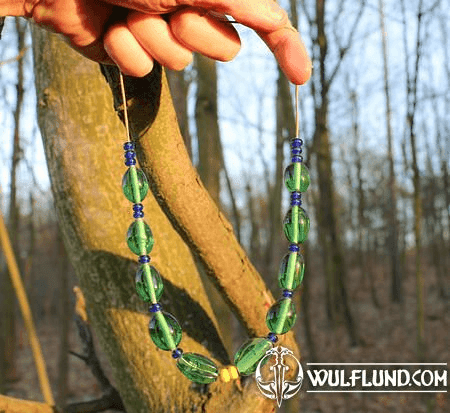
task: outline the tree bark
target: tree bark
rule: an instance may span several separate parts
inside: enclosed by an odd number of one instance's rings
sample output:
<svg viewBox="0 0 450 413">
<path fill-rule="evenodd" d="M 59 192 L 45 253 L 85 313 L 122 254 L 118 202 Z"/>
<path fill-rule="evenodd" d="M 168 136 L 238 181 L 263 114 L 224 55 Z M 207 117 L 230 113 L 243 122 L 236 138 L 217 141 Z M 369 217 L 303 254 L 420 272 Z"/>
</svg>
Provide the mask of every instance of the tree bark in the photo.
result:
<svg viewBox="0 0 450 413">
<path fill-rule="evenodd" d="M 68 272 L 70 267 L 66 251 L 65 250 L 59 226 L 57 229 L 58 233 L 57 237 L 58 241 L 59 256 L 60 260 L 59 292 L 59 332 L 58 377 L 57 400 L 58 406 L 64 406 L 66 402 L 69 384 L 69 331 L 70 323 L 72 318 L 71 315 L 69 291 L 69 277 Z"/>
<path fill-rule="evenodd" d="M 195 58 L 195 64 L 197 75 L 197 90 L 195 110 L 195 117 L 198 143 L 199 159 L 197 169 L 202 182 L 218 207 L 221 209 L 220 193 L 221 187 L 220 174 L 224 165 L 218 119 L 217 84 L 217 70 L 215 60 L 196 53 Z M 231 352 L 233 347 L 232 322 L 232 314 L 219 293 L 201 270 L 202 279 L 211 302 L 215 314 L 220 321 L 221 334 L 227 351 Z"/>
<path fill-rule="evenodd" d="M 420 59 L 422 54 L 422 33 L 423 1 L 419 0 L 417 15 L 417 21 L 414 68 L 412 75 L 409 72 L 406 19 L 405 15 L 404 0 L 401 1 L 404 21 L 403 33 L 405 49 L 405 62 L 407 83 L 406 84 L 407 106 L 407 125 L 411 148 L 414 192 L 414 225 L 415 247 L 416 301 L 417 341 L 417 355 L 419 360 L 423 361 L 425 353 L 424 320 L 423 278 L 421 265 L 422 241 L 421 228 L 422 230 L 422 211 L 421 188 L 420 175 L 417 158 L 416 138 L 415 127 L 415 119 L 417 103 L 417 88 Z"/>
<path fill-rule="evenodd" d="M 186 70 L 178 71 L 166 70 L 166 72 L 173 102 L 177 117 L 179 128 L 191 160 L 192 158 L 192 140 L 189 128 L 188 99 L 188 93 L 189 83 L 186 79 Z"/>
<path fill-rule="evenodd" d="M 386 134 L 388 146 L 389 178 L 388 215 L 389 233 L 388 252 L 390 256 L 391 266 L 391 299 L 394 303 L 402 301 L 402 279 L 398 246 L 399 229 L 397 213 L 397 203 L 396 184 L 394 160 L 393 145 L 392 146 L 393 137 L 391 119 L 391 109 L 389 79 L 389 71 L 387 45 L 387 35 L 385 26 L 384 5 L 384 0 L 379 0 L 379 9 L 380 29 L 382 44 L 382 48 L 384 75 L 384 87 L 386 111 Z"/>
<path fill-rule="evenodd" d="M 320 98 L 315 107 L 315 129 L 313 141 L 314 153 L 317 157 L 317 172 L 319 191 L 319 209 L 317 214 L 320 238 L 325 256 L 325 270 L 327 282 L 327 313 L 333 326 L 338 312 L 343 314 L 349 337 L 353 346 L 357 344 L 357 338 L 356 327 L 350 310 L 345 282 L 347 275 L 347 269 L 344 257 L 342 242 L 338 227 L 338 222 L 336 214 L 331 149 L 329 138 L 328 114 L 329 108 L 329 92 L 332 81 L 339 67 L 339 62 L 328 78 L 325 64 L 328 51 L 328 41 L 325 29 L 325 0 L 316 0 L 316 15 L 317 35 L 314 41 L 319 50 L 319 79 L 315 87 L 316 93 L 320 93 Z"/>
<path fill-rule="evenodd" d="M 119 163 L 122 138 L 116 132 L 123 130 L 110 107 L 113 96 L 116 108 L 121 104 L 117 70 L 111 67 L 104 68 L 114 95 L 107 91 L 96 65 L 83 59 L 64 45 L 55 36 L 36 30 L 34 37 L 35 60 L 40 122 L 55 202 L 67 250 L 86 298 L 91 320 L 103 349 L 109 358 L 117 386 L 128 413 L 180 411 L 229 412 L 267 412 L 272 410 L 272 403 L 260 396 L 253 383 L 241 393 L 235 384 L 214 383 L 203 392 L 182 376 L 169 353 L 157 350 L 149 338 L 147 327 L 149 319 L 134 290 L 134 273 L 136 269 L 136 257 L 129 252 L 124 239 L 126 231 L 131 222 L 130 203 L 121 195 L 120 180 L 126 169 Z M 155 237 L 155 245 L 151 255 L 164 280 L 165 292 L 161 300 L 165 309 L 179 319 L 183 327 L 184 337 L 181 346 L 184 350 L 210 355 L 219 365 L 229 363 L 212 310 L 199 278 L 189 246 L 241 320 L 249 334 L 259 336 L 266 334 L 264 319 L 266 307 L 275 301 L 232 234 L 232 229 L 203 187 L 191 163 L 178 129 L 165 78 L 158 65 L 151 74 L 143 79 L 126 78 L 131 132 L 136 143 L 139 163 L 149 179 L 153 194 L 148 194 L 144 202 L 146 216 Z M 298 352 L 292 335 L 286 335 L 283 344 Z"/>
<path fill-rule="evenodd" d="M 51 406 L 47 404 L 38 402 L 31 401 L 27 401 L 5 396 L 0 395 L 0 412 L 11 413 L 57 413 L 55 409 Z"/>
</svg>

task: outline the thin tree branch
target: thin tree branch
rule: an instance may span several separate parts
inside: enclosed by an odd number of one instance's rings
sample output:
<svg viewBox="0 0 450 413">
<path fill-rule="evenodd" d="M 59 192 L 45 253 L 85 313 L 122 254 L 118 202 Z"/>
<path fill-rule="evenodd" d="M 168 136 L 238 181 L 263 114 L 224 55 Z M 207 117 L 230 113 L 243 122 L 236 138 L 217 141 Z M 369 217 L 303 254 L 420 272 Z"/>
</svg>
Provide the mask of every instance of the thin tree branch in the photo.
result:
<svg viewBox="0 0 450 413">
<path fill-rule="evenodd" d="M 351 47 L 357 27 L 360 21 L 366 4 L 366 0 L 362 0 L 360 4 L 360 8 L 359 8 L 357 16 L 354 21 L 347 41 L 345 46 L 339 45 L 340 55 L 338 61 L 335 66 L 331 73 L 331 74 L 326 83 L 328 88 L 329 88 L 333 81 L 336 75 L 345 56 Z"/>
<path fill-rule="evenodd" d="M 0 242 L 7 264 L 12 283 L 17 297 L 30 343 L 41 389 L 44 399 L 48 405 L 54 406 L 54 401 L 45 363 L 33 320 L 25 289 L 22 281 L 17 263 L 11 244 L 10 240 L 4 220 L 3 216 L 0 212 Z"/>
<path fill-rule="evenodd" d="M 54 407 L 44 403 L 13 398 L 8 396 L 0 395 L 0 413 L 5 413 L 56 413 L 57 409 Z"/>
<path fill-rule="evenodd" d="M 125 413 L 125 409 L 121 397 L 117 390 L 113 387 L 103 370 L 95 350 L 92 334 L 88 320 L 85 301 L 82 291 L 78 286 L 73 288 L 76 297 L 75 312 L 75 319 L 81 341 L 82 341 L 84 354 L 83 355 L 70 351 L 71 354 L 83 360 L 99 383 L 103 393 L 101 398 L 92 400 L 85 402 L 71 403 L 64 408 L 64 413 L 89 413 L 100 412 L 112 408 Z"/>
<path fill-rule="evenodd" d="M 0 61 L 0 67 L 1 67 L 7 64 L 13 63 L 18 61 L 24 57 L 29 48 L 28 46 L 23 48 L 22 48 L 19 53 L 15 56 L 11 58 L 7 59 L 3 61 Z"/>
</svg>

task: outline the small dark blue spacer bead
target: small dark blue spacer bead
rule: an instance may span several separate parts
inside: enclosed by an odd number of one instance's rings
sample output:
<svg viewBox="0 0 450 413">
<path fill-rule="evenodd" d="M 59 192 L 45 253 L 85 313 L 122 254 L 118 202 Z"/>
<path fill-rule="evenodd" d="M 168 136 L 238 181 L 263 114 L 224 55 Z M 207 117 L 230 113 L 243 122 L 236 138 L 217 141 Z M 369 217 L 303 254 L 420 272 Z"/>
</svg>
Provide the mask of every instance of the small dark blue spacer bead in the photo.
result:
<svg viewBox="0 0 450 413">
<path fill-rule="evenodd" d="M 294 163 L 301 162 L 303 161 L 303 157 L 301 156 L 295 156 L 291 158 L 291 162 Z"/>
<path fill-rule="evenodd" d="M 290 298 L 292 298 L 293 294 L 293 291 L 291 290 L 285 289 L 287 290 L 283 290 L 283 297 Z"/>
<path fill-rule="evenodd" d="M 123 146 L 124 150 L 128 151 L 129 150 L 133 150 L 135 147 L 134 143 L 132 142 L 125 142 Z"/>
<path fill-rule="evenodd" d="M 144 207 L 143 204 L 139 203 L 138 204 L 134 204 L 133 206 L 133 210 L 137 212 L 138 211 L 142 211 Z"/>
<path fill-rule="evenodd" d="M 291 199 L 301 199 L 301 192 L 294 191 L 296 192 L 292 192 L 291 195 Z"/>
<path fill-rule="evenodd" d="M 143 263 L 149 263 L 150 261 L 150 257 L 147 255 L 146 255 L 139 256 L 139 260 L 138 258 L 139 263 L 145 264 Z"/>
<path fill-rule="evenodd" d="M 144 213 L 141 211 L 135 211 L 133 214 L 133 216 L 135 219 L 142 218 L 144 217 Z"/>
<path fill-rule="evenodd" d="M 296 138 L 291 141 L 291 147 L 294 148 L 300 148 L 303 144 L 303 140 L 299 138 Z"/>
<path fill-rule="evenodd" d="M 273 342 L 271 343 L 276 343 L 278 340 L 278 338 L 276 334 L 272 332 L 267 335 L 267 339 L 268 339 Z"/>
<path fill-rule="evenodd" d="M 134 159 L 128 159 L 125 161 L 125 165 L 127 166 L 131 166 L 136 165 L 136 160 Z"/>
<path fill-rule="evenodd" d="M 155 313 L 161 310 L 162 308 L 161 304 L 157 303 L 155 303 L 149 306 L 149 312 Z"/>
<path fill-rule="evenodd" d="M 126 151 L 124 155 L 126 159 L 131 159 L 135 158 L 136 154 L 134 151 Z"/>
<path fill-rule="evenodd" d="M 300 155 L 303 151 L 301 148 L 292 148 L 291 151 L 292 156 Z"/>
<path fill-rule="evenodd" d="M 175 360 L 176 359 L 181 357 L 183 353 L 183 350 L 180 348 L 178 348 L 174 350 L 173 349 L 172 356 Z"/>
<path fill-rule="evenodd" d="M 302 203 L 301 199 L 292 199 L 291 202 L 291 206 L 301 206 L 302 204 Z"/>
<path fill-rule="evenodd" d="M 290 244 L 289 247 L 289 251 L 294 252 L 298 252 L 300 249 L 297 244 Z"/>
</svg>

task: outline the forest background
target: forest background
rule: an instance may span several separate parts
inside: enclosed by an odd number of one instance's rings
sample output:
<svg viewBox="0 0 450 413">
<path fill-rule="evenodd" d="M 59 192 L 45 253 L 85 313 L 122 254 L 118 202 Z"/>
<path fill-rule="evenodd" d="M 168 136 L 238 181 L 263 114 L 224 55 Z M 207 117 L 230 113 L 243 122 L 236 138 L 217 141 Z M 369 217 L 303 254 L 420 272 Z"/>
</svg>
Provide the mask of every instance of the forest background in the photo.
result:
<svg viewBox="0 0 450 413">
<path fill-rule="evenodd" d="M 312 79 L 300 90 L 300 132 L 306 144 L 304 157 L 313 181 L 303 199 L 312 227 L 304 251 L 307 264 L 303 287 L 295 299 L 299 315 L 294 332 L 304 362 L 447 362 L 449 358 L 450 178 L 450 4 L 448 0 L 297 1 L 282 2 L 304 38 L 314 63 Z M 287 250 L 281 222 L 289 203 L 282 178 L 289 161 L 289 139 L 295 135 L 293 87 L 284 78 L 264 44 L 250 31 L 238 26 L 244 48 L 233 63 L 219 64 L 197 55 L 193 64 L 182 72 L 167 73 L 183 141 L 207 191 L 233 226 L 236 237 L 273 295 L 278 296 L 277 274 L 280 260 Z M 62 241 L 38 121 L 35 83 L 38 72 L 30 26 L 25 20 L 8 18 L 0 45 L 0 123 L 3 129 L 0 168 L 1 206 L 31 305 L 54 393 L 60 406 L 103 397 L 104 389 L 82 360 L 68 353 L 84 351 L 74 319 L 75 297 L 72 290 L 79 282 Z M 0 392 L 20 399 L 42 400 L 23 323 L 10 285 L 6 261 L 0 258 L 1 353 Z M 444 412 L 449 407 L 447 394 L 316 395 L 301 393 L 282 408 L 281 412 L 390 411 Z M 232 355 L 245 338 L 245 331 L 205 275 L 201 276 L 218 322 L 222 346 Z M 97 351 L 103 367 L 115 386 L 114 372 L 93 330 Z M 124 133 L 118 128 L 115 139 L 121 144 Z M 121 176 L 114 178 L 119 193 Z M 120 145 L 115 158 L 120 165 Z"/>
</svg>

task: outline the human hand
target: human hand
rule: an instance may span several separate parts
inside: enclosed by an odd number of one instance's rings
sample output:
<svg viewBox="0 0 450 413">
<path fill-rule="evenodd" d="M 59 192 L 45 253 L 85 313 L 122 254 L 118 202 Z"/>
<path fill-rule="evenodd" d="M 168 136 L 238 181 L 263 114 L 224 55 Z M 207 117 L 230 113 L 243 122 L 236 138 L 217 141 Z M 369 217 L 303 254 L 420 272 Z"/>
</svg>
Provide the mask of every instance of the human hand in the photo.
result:
<svg viewBox="0 0 450 413">
<path fill-rule="evenodd" d="M 114 61 L 125 74 L 136 76 L 143 76 L 151 71 L 154 60 L 171 69 L 180 70 L 190 63 L 193 51 L 221 61 L 231 60 L 240 48 L 239 36 L 231 23 L 225 21 L 225 14 L 231 16 L 238 22 L 255 30 L 272 51 L 285 74 L 294 84 L 302 84 L 310 78 L 311 64 L 305 48 L 297 32 L 291 27 L 286 13 L 272 0 L 73 0 L 23 0 L 25 15 L 32 18 L 38 24 L 64 35 L 71 46 L 81 53 L 93 60 L 106 63 Z"/>
</svg>

